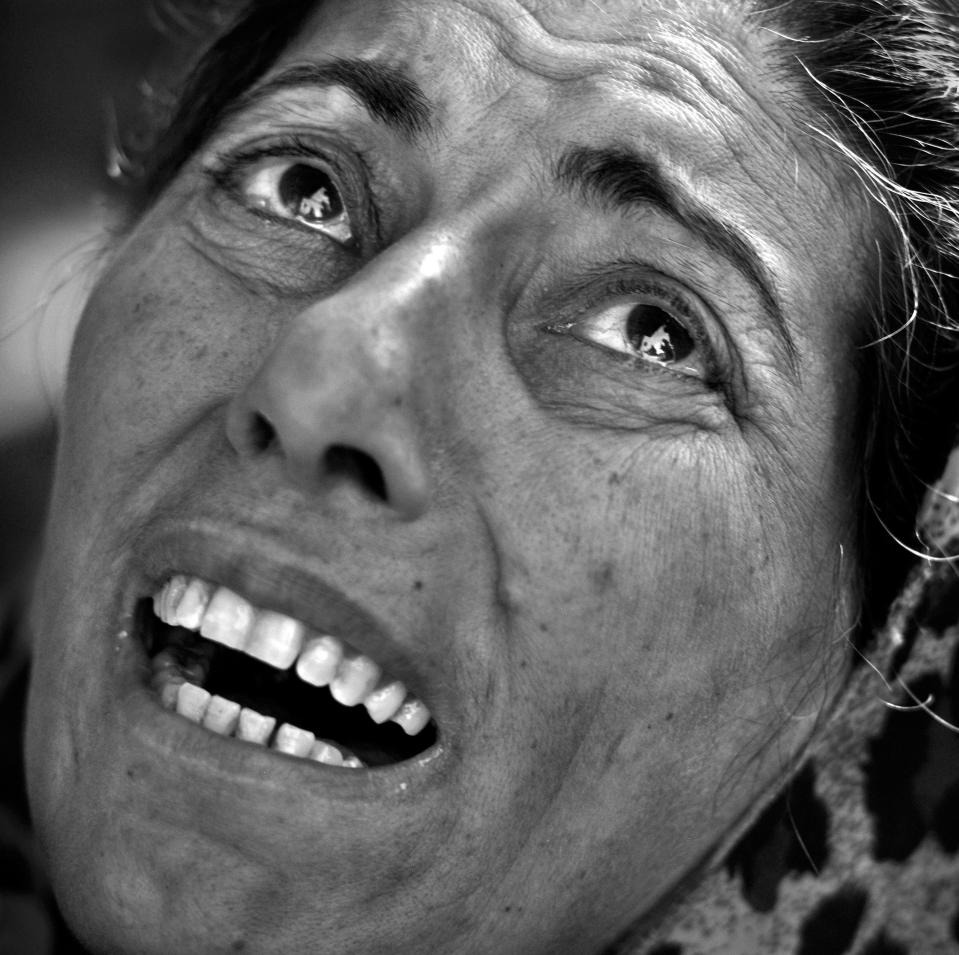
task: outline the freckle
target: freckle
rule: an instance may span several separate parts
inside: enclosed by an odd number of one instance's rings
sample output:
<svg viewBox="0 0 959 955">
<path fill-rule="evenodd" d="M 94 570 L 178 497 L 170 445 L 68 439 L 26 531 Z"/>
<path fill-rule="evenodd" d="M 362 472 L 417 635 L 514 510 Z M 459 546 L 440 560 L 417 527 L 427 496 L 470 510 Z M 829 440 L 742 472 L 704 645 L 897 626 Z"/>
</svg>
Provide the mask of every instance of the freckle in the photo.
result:
<svg viewBox="0 0 959 955">
<path fill-rule="evenodd" d="M 596 592 L 602 594 L 609 590 L 614 581 L 615 570 L 613 562 L 606 561 L 598 567 L 590 570 L 589 576 Z"/>
<path fill-rule="evenodd" d="M 545 633 L 549 633 L 549 628 L 547 624 L 542 621 L 539 625 L 540 632 Z"/>
<path fill-rule="evenodd" d="M 608 481 L 608 486 L 619 486 L 622 482 L 622 477 L 620 473 L 616 472 L 612 472 L 609 476 Z"/>
<path fill-rule="evenodd" d="M 413 583 L 413 591 L 422 591 L 424 586 L 423 581 L 418 580 Z"/>
<path fill-rule="evenodd" d="M 398 408 L 403 406 L 403 400 L 402 396 L 395 397 L 393 402 L 393 406 Z"/>
<path fill-rule="evenodd" d="M 668 722 L 672 720 L 674 716 L 674 712 L 668 712 L 665 719 Z"/>
</svg>

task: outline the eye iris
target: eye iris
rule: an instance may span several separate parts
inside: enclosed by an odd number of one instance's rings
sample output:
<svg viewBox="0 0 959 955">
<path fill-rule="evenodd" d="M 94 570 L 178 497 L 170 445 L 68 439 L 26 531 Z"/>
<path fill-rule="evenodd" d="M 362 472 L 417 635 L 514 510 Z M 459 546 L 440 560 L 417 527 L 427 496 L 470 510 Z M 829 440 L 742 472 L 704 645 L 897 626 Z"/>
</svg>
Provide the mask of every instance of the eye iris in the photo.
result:
<svg viewBox="0 0 959 955">
<path fill-rule="evenodd" d="M 283 176 L 279 185 L 280 196 L 284 204 L 292 214 L 311 223 L 321 223 L 339 217 L 343 211 L 342 201 L 336 188 L 327 174 L 318 168 L 303 163 L 292 166 Z"/>
<path fill-rule="evenodd" d="M 670 363 L 686 359 L 695 350 L 695 343 L 687 331 L 664 310 L 656 306 L 648 305 L 637 305 L 630 313 L 627 320 L 626 336 L 630 344 L 641 357 L 659 363 Z"/>
</svg>

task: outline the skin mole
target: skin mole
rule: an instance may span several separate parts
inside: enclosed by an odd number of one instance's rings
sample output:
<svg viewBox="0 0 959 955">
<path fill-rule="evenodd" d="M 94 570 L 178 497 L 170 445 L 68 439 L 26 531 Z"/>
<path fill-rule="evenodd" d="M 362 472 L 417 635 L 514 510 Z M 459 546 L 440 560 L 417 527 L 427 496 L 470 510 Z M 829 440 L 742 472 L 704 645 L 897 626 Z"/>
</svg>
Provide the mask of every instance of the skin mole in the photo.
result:
<svg viewBox="0 0 959 955">
<path fill-rule="evenodd" d="M 615 564 L 610 561 L 605 561 L 590 570 L 590 578 L 596 594 L 600 596 L 613 587 L 616 570 Z"/>
</svg>

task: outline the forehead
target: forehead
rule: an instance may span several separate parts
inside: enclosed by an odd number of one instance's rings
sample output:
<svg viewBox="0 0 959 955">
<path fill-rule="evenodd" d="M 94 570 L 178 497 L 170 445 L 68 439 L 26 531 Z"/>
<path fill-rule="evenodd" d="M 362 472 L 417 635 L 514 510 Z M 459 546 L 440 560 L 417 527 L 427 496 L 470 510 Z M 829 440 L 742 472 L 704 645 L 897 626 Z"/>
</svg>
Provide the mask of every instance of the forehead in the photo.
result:
<svg viewBox="0 0 959 955">
<path fill-rule="evenodd" d="M 499 96 L 504 86 L 521 84 L 540 88 L 561 85 L 565 96 L 573 86 L 580 97 L 601 89 L 609 96 L 618 89 L 622 99 L 638 91 L 670 93 L 683 99 L 697 98 L 698 93 L 728 107 L 740 96 L 765 99 L 763 87 L 771 80 L 764 68 L 773 39 L 768 31 L 751 25 L 742 6 L 703 0 L 693 5 L 679 0 L 390 0 L 324 0 L 283 60 L 322 52 L 325 47 L 393 63 L 419 65 L 425 75 L 450 88 L 486 86 Z"/>
<path fill-rule="evenodd" d="M 775 44 L 775 35 L 751 17 L 742 4 L 703 0 L 693 3 L 678 0 L 320 0 L 293 49 L 304 52 L 322 43 L 358 41 L 365 51 L 401 61 L 421 61 L 442 70 L 444 63 L 469 53 L 474 66 L 502 72 L 511 61 L 515 68 L 565 81 L 608 73 L 636 79 L 683 68 L 716 89 L 724 85 L 722 71 L 729 70 L 732 86 L 762 76 L 770 62 L 765 54 Z M 437 51 L 445 54 L 443 61 L 433 59 Z"/>
</svg>

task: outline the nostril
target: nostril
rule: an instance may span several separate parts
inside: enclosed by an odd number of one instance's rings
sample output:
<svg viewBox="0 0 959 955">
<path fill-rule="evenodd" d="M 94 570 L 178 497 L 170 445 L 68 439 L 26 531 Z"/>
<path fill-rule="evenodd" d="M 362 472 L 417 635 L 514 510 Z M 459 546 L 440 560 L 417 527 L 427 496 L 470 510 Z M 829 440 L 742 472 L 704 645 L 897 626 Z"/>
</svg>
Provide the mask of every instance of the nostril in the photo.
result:
<svg viewBox="0 0 959 955">
<path fill-rule="evenodd" d="M 270 448 L 277 440 L 276 432 L 272 424 L 260 413 L 253 413 L 247 425 L 247 439 L 249 447 L 254 451 L 261 452 Z"/>
<path fill-rule="evenodd" d="M 361 485 L 373 495 L 383 501 L 387 501 L 387 488 L 382 470 L 373 458 L 360 450 L 342 445 L 331 445 L 324 455 L 324 467 L 327 475 L 345 477 Z"/>
</svg>

